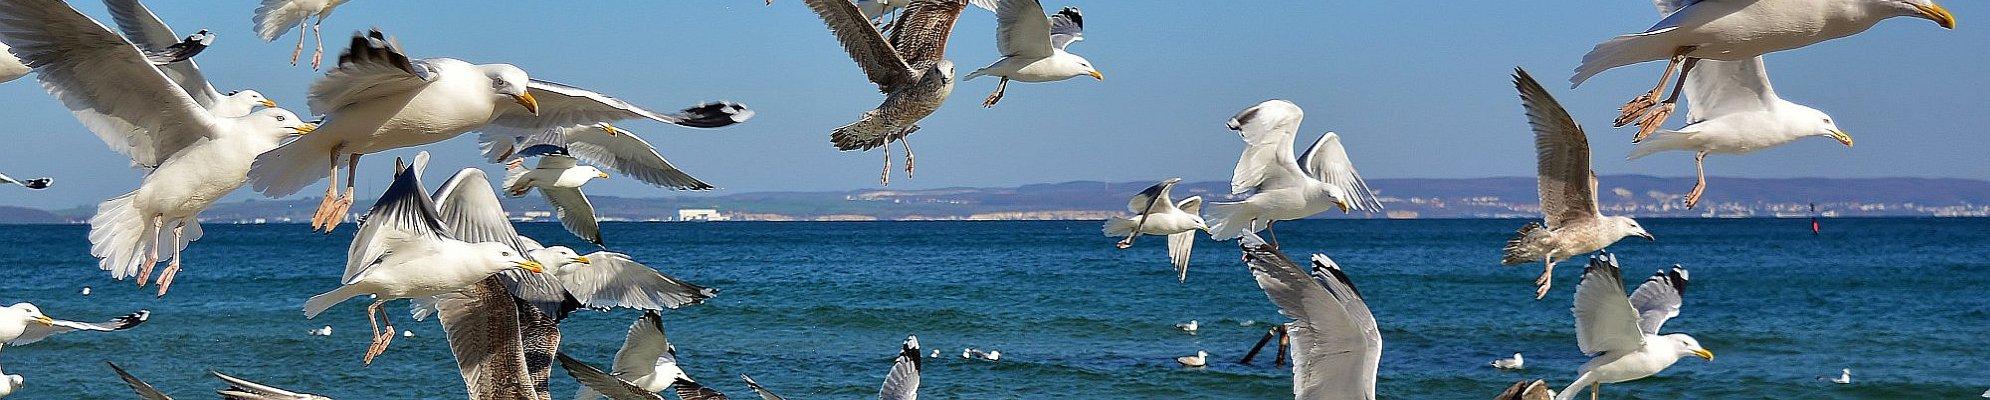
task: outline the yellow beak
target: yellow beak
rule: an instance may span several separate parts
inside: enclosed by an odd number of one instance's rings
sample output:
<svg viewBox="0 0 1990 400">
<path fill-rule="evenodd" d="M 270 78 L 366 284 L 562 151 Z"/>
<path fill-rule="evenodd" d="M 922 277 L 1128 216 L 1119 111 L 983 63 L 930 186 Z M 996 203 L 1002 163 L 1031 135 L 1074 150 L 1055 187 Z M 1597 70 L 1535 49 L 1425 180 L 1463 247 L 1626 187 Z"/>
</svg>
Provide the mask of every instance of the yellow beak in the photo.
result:
<svg viewBox="0 0 1990 400">
<path fill-rule="evenodd" d="M 531 93 L 527 92 L 513 96 L 516 103 L 524 107 L 529 112 L 536 116 L 539 115 L 539 107 L 538 103 Z"/>
<path fill-rule="evenodd" d="M 599 128 L 609 135 L 616 135 L 622 132 L 619 128 L 614 127 L 611 125 L 605 123 L 597 125 Z"/>
<path fill-rule="evenodd" d="M 1848 148 L 1853 147 L 1854 142 L 1852 136 L 1842 131 L 1834 130 L 1830 132 L 1831 137 L 1840 142 Z"/>
<path fill-rule="evenodd" d="M 278 107 L 278 104 L 272 100 L 265 99 L 260 102 L 262 106 L 270 108 L 274 108 Z"/>
<path fill-rule="evenodd" d="M 1352 205 L 1345 200 L 1336 199 L 1336 205 L 1343 213 L 1347 213 L 1351 212 Z"/>
<path fill-rule="evenodd" d="M 1102 72 L 1096 71 L 1098 70 L 1094 70 L 1088 73 L 1090 76 L 1095 78 L 1096 80 L 1103 81 L 1104 78 Z"/>
<path fill-rule="evenodd" d="M 543 268 L 541 264 L 535 261 L 527 261 L 518 264 L 518 267 L 524 270 L 535 273 L 543 273 Z"/>
<path fill-rule="evenodd" d="M 606 172 L 598 172 L 597 174 L 597 178 L 600 179 L 605 179 L 610 178 L 610 175 L 605 173 Z"/>
<path fill-rule="evenodd" d="M 52 318 L 45 316 L 37 316 L 34 321 L 40 323 L 44 325 L 52 325 L 54 321 Z"/>
<path fill-rule="evenodd" d="M 588 257 L 583 256 L 577 257 L 572 260 L 576 263 L 587 264 L 592 262 Z"/>
<path fill-rule="evenodd" d="M 1954 29 L 1957 22 L 1955 16 L 1949 11 L 1940 5 L 1931 2 L 1927 5 L 1915 4 L 1912 5 L 1926 18 L 1935 22 L 1940 26 L 1947 29 Z"/>
<path fill-rule="evenodd" d="M 306 123 L 300 125 L 293 128 L 298 136 L 299 135 L 307 134 L 315 131 L 318 127 L 318 125 L 310 123 Z"/>
<path fill-rule="evenodd" d="M 1711 351 L 1703 349 L 1696 349 L 1692 350 L 1693 354 L 1702 358 L 1708 361 L 1712 361 L 1714 359 L 1714 355 Z"/>
</svg>

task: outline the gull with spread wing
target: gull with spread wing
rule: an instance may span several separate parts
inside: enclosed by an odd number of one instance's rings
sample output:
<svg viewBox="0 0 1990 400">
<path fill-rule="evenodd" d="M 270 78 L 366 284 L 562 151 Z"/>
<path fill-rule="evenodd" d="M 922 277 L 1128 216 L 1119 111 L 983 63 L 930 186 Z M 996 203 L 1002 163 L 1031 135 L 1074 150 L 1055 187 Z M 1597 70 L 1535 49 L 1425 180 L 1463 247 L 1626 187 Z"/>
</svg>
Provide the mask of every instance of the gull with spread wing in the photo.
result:
<svg viewBox="0 0 1990 400">
<path fill-rule="evenodd" d="M 1630 236 L 1654 239 L 1636 220 L 1625 216 L 1603 216 L 1597 198 L 1597 183 L 1591 165 L 1589 143 L 1581 127 L 1551 95 L 1523 70 L 1516 68 L 1514 80 L 1534 134 L 1537 159 L 1538 186 L 1544 222 L 1531 222 L 1519 229 L 1503 248 L 1502 265 L 1542 262 L 1545 267 L 1536 281 L 1536 300 L 1543 298 L 1551 286 L 1554 266 L 1559 261 L 1600 250 Z"/>
<path fill-rule="evenodd" d="M 1666 321 L 1678 315 L 1688 280 L 1687 270 L 1679 266 L 1659 271 L 1645 281 L 1627 297 L 1625 293 L 1619 265 L 1615 256 L 1605 252 L 1591 258 L 1576 292 L 1573 309 L 1578 344 L 1583 354 L 1594 357 L 1579 368 L 1577 380 L 1556 395 L 1557 400 L 1571 400 L 1587 386 L 1594 399 L 1601 384 L 1624 382 L 1648 377 L 1669 367 L 1683 357 L 1696 356 L 1712 362 L 1714 354 L 1700 345 L 1693 337 L 1683 333 L 1659 335 L 1660 329 Z"/>
<path fill-rule="evenodd" d="M 1283 315 L 1294 320 L 1286 324 L 1292 343 L 1294 397 L 1301 399 L 1375 399 L 1375 384 L 1383 344 L 1377 325 L 1363 297 L 1339 266 L 1325 255 L 1313 254 L 1310 271 L 1301 268 L 1273 245 L 1267 244 L 1255 235 L 1247 235 L 1240 242 L 1245 260 L 1260 287 Z"/>
<path fill-rule="evenodd" d="M 278 104 L 254 90 L 240 90 L 223 93 L 214 88 L 191 57 L 207 45 L 196 48 L 191 43 L 212 43 L 213 34 L 203 30 L 183 40 L 139 0 L 105 0 L 106 5 L 120 31 L 135 45 L 141 48 L 164 75 L 176 84 L 198 104 L 220 117 L 239 117 L 248 115 L 258 107 L 276 108 Z"/>
<path fill-rule="evenodd" d="M 1181 178 L 1170 178 L 1143 191 L 1129 200 L 1128 209 L 1136 215 L 1130 217 L 1108 216 L 1102 232 L 1109 237 L 1124 237 L 1116 246 L 1122 249 L 1131 247 L 1134 237 L 1141 235 L 1156 235 L 1167 236 L 1169 257 L 1178 274 L 1178 280 L 1184 281 L 1197 231 L 1205 231 L 1209 229 L 1199 214 L 1203 203 L 1201 196 L 1193 196 L 1174 203 L 1169 193 L 1180 182 Z"/>
<path fill-rule="evenodd" d="M 714 186 L 687 174 L 665 159 L 653 145 L 633 133 L 605 123 L 555 128 L 524 136 L 507 136 L 488 130 L 480 131 L 478 142 L 489 162 L 503 164 L 518 158 L 551 154 L 570 156 L 580 161 L 627 176 L 654 186 L 676 190 L 712 190 Z"/>
<path fill-rule="evenodd" d="M 578 165 L 576 157 L 557 154 L 549 154 L 542 156 L 533 168 L 524 168 L 524 159 L 516 159 L 507 165 L 507 172 L 503 185 L 507 194 L 514 197 L 522 196 L 527 192 L 536 189 L 556 210 L 558 219 L 569 232 L 593 244 L 602 245 L 603 241 L 594 208 L 580 187 L 597 178 L 604 179 L 610 177 L 607 173 L 593 166 Z"/>
<path fill-rule="evenodd" d="M 891 159 L 888 144 L 899 141 L 906 151 L 906 169 L 909 177 L 914 168 L 913 154 L 904 139 L 919 129 L 918 122 L 938 109 L 952 93 L 955 83 L 955 69 L 952 62 L 944 58 L 947 42 L 954 26 L 966 5 L 965 0 L 913 0 L 899 17 L 893 19 L 888 40 L 850 0 L 803 0 L 825 23 L 844 49 L 886 97 L 883 103 L 868 112 L 858 121 L 836 129 L 831 134 L 831 141 L 840 151 L 865 150 L 884 147 L 884 167 L 881 177 L 881 184 L 889 184 Z"/>
<path fill-rule="evenodd" d="M 661 400 L 657 393 L 676 387 L 680 397 L 688 399 L 699 397 L 709 398 L 720 392 L 705 387 L 689 377 L 677 364 L 676 349 L 668 341 L 661 323 L 660 315 L 650 310 L 631 325 L 624 343 L 615 355 L 612 372 L 606 373 L 564 354 L 559 355 L 561 364 L 583 387 L 575 400 L 594 400 L 604 396 L 613 399 L 651 398 Z"/>
<path fill-rule="evenodd" d="M 21 180 L 0 173 L 0 184 L 8 184 L 21 186 L 28 189 L 35 190 L 45 189 L 51 186 L 53 182 L 52 178 L 45 177 Z"/>
<path fill-rule="evenodd" d="M 47 338 L 53 335 L 75 331 L 94 331 L 105 332 L 129 329 L 141 325 L 149 319 L 150 311 L 142 310 L 101 323 L 87 323 L 54 319 L 42 313 L 36 305 L 23 302 L 0 308 L 0 346 L 14 346 L 31 344 Z"/>
<path fill-rule="evenodd" d="M 1103 75 L 1085 58 L 1065 51 L 1068 45 L 1083 40 L 1083 17 L 1078 7 L 1064 7 L 1056 15 L 1046 16 L 1039 0 L 975 0 L 973 4 L 997 13 L 997 47 L 1004 57 L 989 66 L 973 71 L 964 78 L 969 81 L 982 76 L 996 76 L 1001 78 L 998 88 L 984 100 L 983 107 L 992 107 L 1003 98 L 1007 84 L 1012 80 L 1035 83 L 1060 81 L 1082 76 L 1103 80 Z"/>
<path fill-rule="evenodd" d="M 138 189 L 99 204 L 90 222 L 91 255 L 99 259 L 98 265 L 118 279 L 136 276 L 140 285 L 147 283 L 163 249 L 171 257 L 165 270 L 158 277 L 159 295 L 164 296 L 180 266 L 180 251 L 201 236 L 198 214 L 245 182 L 251 157 L 277 146 L 286 137 L 311 132 L 316 126 L 300 120 L 295 114 L 277 107 L 248 113 L 246 105 L 239 115 L 226 114 L 215 97 L 205 104 L 182 85 L 207 86 L 195 74 L 178 78 L 148 61 L 141 48 L 59 0 L 13 0 L 0 2 L 0 40 L 14 46 L 12 52 L 34 68 L 44 88 L 72 111 L 79 121 L 115 150 L 130 157 L 134 165 L 147 171 Z"/>
<path fill-rule="evenodd" d="M 1853 144 L 1852 137 L 1839 129 L 1831 117 L 1819 110 L 1779 98 L 1771 85 L 1761 57 L 1738 61 L 1703 60 L 1688 79 L 1683 89 L 1688 101 L 1687 125 L 1675 130 L 1662 130 L 1638 143 L 1627 158 L 1633 160 L 1658 152 L 1671 151 L 1695 152 L 1696 183 L 1684 199 L 1686 207 L 1693 208 L 1698 204 L 1706 188 L 1704 161 L 1709 154 L 1745 154 L 1790 143 L 1806 137 L 1828 137 L 1850 148 Z"/>
<path fill-rule="evenodd" d="M 1293 156 L 1295 135 L 1305 114 L 1298 106 L 1286 100 L 1269 100 L 1242 111 L 1227 122 L 1228 128 L 1239 133 L 1246 145 L 1235 168 L 1231 184 L 1232 195 L 1249 195 L 1244 200 L 1209 204 L 1210 235 L 1217 240 L 1231 240 L 1253 232 L 1270 229 L 1274 222 L 1306 218 L 1334 208 L 1343 210 L 1378 211 L 1382 205 L 1356 171 L 1337 134 L 1329 132 L 1316 141 L 1301 159 Z"/>
</svg>

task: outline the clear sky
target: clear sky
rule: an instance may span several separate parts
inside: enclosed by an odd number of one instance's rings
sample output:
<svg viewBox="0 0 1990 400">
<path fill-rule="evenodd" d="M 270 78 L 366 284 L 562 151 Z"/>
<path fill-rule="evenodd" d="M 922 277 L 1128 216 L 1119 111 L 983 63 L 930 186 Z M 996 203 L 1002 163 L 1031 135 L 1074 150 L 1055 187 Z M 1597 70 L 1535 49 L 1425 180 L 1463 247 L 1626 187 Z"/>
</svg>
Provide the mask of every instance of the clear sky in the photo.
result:
<svg viewBox="0 0 1990 400">
<path fill-rule="evenodd" d="M 996 80 L 966 81 L 911 141 L 919 163 L 915 178 L 895 178 L 892 188 L 997 186 L 1077 180 L 1226 180 L 1243 144 L 1222 123 L 1240 109 L 1269 98 L 1291 99 L 1307 110 L 1301 145 L 1330 130 L 1339 132 L 1361 172 L 1368 178 L 1526 176 L 1534 172 L 1530 138 L 1507 74 L 1524 65 L 1546 82 L 1590 131 L 1599 172 L 1691 176 L 1691 157 L 1681 152 L 1625 163 L 1631 129 L 1609 129 L 1616 107 L 1653 83 L 1662 65 L 1652 63 L 1609 71 L 1574 91 L 1561 83 L 1591 45 L 1617 34 L 1641 31 L 1659 18 L 1650 3 L 1638 0 L 1462 1 L 1066 1 L 1046 1 L 1046 8 L 1077 4 L 1085 9 L 1088 39 L 1071 47 L 1105 72 L 1107 80 L 1013 85 L 998 109 L 978 107 Z M 882 99 L 800 0 L 613 1 L 359 0 L 343 5 L 325 24 L 328 59 L 336 57 L 352 31 L 377 26 L 399 39 L 411 55 L 519 65 L 536 78 L 591 88 L 661 111 L 719 99 L 746 102 L 760 113 L 749 122 L 720 130 L 692 130 L 639 121 L 620 125 L 644 136 L 679 166 L 729 192 L 877 188 L 879 153 L 841 153 L 828 144 L 827 131 L 855 119 Z M 1762 177 L 1904 176 L 1990 178 L 1984 122 L 1990 122 L 1986 67 L 1990 5 L 1952 0 L 1961 28 L 1950 32 L 1922 19 L 1897 18 L 1857 36 L 1772 55 L 1768 65 L 1783 96 L 1828 111 L 1858 142 L 1851 151 L 1829 139 L 1807 140 L 1759 154 L 1708 160 L 1711 174 Z M 92 204 L 136 187 L 140 177 L 29 78 L 0 85 L 9 145 L 0 146 L 0 170 L 14 176 L 55 176 L 57 187 L 46 191 L 0 190 L 0 204 L 55 208 Z M 249 32 L 253 1 L 154 1 L 150 5 L 183 35 L 205 27 L 222 35 L 198 60 L 221 91 L 252 87 L 301 114 L 307 85 L 322 73 L 286 64 L 296 34 L 263 44 Z M 992 13 L 971 8 L 956 30 L 948 54 L 965 72 L 996 60 Z M 479 165 L 472 135 L 422 148 L 436 154 L 429 176 L 438 183 L 454 168 Z M 393 157 L 411 150 L 364 157 L 361 198 L 384 191 Z M 659 196 L 673 194 L 619 177 L 590 184 L 590 194 Z M 74 0 L 83 11 L 108 23 L 101 3 Z M 242 189 L 230 199 L 260 197 Z"/>
</svg>

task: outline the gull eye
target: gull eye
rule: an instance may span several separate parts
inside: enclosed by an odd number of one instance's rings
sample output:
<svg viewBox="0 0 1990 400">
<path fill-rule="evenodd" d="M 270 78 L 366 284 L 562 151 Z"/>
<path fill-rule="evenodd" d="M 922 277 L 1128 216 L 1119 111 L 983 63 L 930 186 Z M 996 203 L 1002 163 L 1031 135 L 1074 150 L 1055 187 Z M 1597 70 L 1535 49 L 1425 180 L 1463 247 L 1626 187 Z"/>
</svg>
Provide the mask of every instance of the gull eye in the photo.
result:
<svg viewBox="0 0 1990 400">
<path fill-rule="evenodd" d="M 509 252 L 507 251 L 505 252 L 501 252 L 502 257 L 503 256 L 508 256 L 506 257 L 513 255 Z"/>
<path fill-rule="evenodd" d="M 281 115 L 278 115 L 274 117 L 278 122 L 287 121 L 287 117 Z"/>
</svg>

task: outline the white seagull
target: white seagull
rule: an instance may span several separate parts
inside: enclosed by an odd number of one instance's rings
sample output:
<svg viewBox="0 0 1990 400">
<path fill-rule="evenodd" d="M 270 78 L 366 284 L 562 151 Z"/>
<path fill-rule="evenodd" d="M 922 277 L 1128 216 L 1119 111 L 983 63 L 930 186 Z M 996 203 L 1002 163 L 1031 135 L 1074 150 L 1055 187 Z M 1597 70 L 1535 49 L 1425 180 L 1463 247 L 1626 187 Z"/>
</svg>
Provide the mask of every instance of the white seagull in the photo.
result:
<svg viewBox="0 0 1990 400">
<path fill-rule="evenodd" d="M 0 173 L 0 184 L 9 184 L 21 186 L 28 189 L 35 190 L 45 189 L 51 186 L 53 182 L 52 178 L 45 177 L 21 180 L 13 178 Z"/>
<path fill-rule="evenodd" d="M 1525 369 L 1525 362 L 1521 353 L 1514 353 L 1512 357 L 1493 360 L 1489 365 L 1497 369 L 1516 370 Z"/>
<path fill-rule="evenodd" d="M 1284 316 L 1294 320 L 1286 325 L 1292 345 L 1294 395 L 1300 399 L 1374 399 L 1376 378 L 1383 344 L 1376 322 L 1363 297 L 1339 266 L 1325 255 L 1314 254 L 1311 259 L 1311 270 L 1303 270 L 1274 246 L 1265 243 L 1253 234 L 1240 241 L 1245 260 L 1259 285 Z"/>
<path fill-rule="evenodd" d="M 1600 250 L 1628 236 L 1653 238 L 1638 222 L 1627 216 L 1602 216 L 1596 195 L 1597 182 L 1590 164 L 1590 151 L 1587 138 L 1580 126 L 1553 97 L 1522 69 L 1516 68 L 1514 79 L 1535 136 L 1535 147 L 1537 154 L 1540 203 L 1546 224 L 1531 222 L 1524 226 L 1508 241 L 1503 250 L 1502 265 L 1512 265 L 1534 262 L 1544 262 L 1544 270 L 1537 279 L 1536 300 L 1544 297 L 1552 283 L 1552 272 L 1556 262 Z"/>
<path fill-rule="evenodd" d="M 261 4 L 255 11 L 252 21 L 257 35 L 267 42 L 273 42 L 284 34 L 295 28 L 299 30 L 299 38 L 291 59 L 291 64 L 296 66 L 304 43 L 304 35 L 302 28 L 308 19 L 315 17 L 317 21 L 309 23 L 312 33 L 317 39 L 317 46 L 311 61 L 313 70 L 319 68 L 323 54 L 323 44 L 320 26 L 325 18 L 329 16 L 335 8 L 350 0 L 262 0 Z"/>
<path fill-rule="evenodd" d="M 1182 331 L 1192 334 L 1196 334 L 1199 328 L 1199 323 L 1195 320 L 1188 321 L 1190 322 L 1176 324 L 1176 328 Z"/>
<path fill-rule="evenodd" d="M 96 331 L 105 332 L 129 329 L 144 323 L 149 319 L 150 311 L 142 310 L 101 323 L 86 323 L 54 319 L 44 314 L 33 304 L 23 302 L 0 308 L 0 346 L 14 346 L 31 344 L 57 334 L 75 331 Z"/>
<path fill-rule="evenodd" d="M 616 172 L 654 186 L 676 190 L 711 190 L 714 186 L 687 174 L 663 158 L 654 146 L 633 133 L 605 123 L 555 128 L 524 136 L 504 136 L 492 130 L 479 131 L 479 143 L 490 162 L 502 164 L 521 157 L 551 154 L 562 154 L 595 166 Z M 741 113 L 752 113 L 749 109 Z"/>
<path fill-rule="evenodd" d="M 0 372 L 0 397 L 5 397 L 13 394 L 18 390 L 22 388 L 24 384 L 24 377 L 17 374 L 4 374 L 4 372 Z"/>
<path fill-rule="evenodd" d="M 315 336 L 331 336 L 333 332 L 333 328 L 329 325 L 325 325 L 320 328 L 309 331 L 309 334 Z"/>
<path fill-rule="evenodd" d="M 275 147 L 286 137 L 311 132 L 315 126 L 278 107 L 235 116 L 205 104 L 183 88 L 194 81 L 184 76 L 176 82 L 173 75 L 150 63 L 139 47 L 59 0 L 23 0 L 0 3 L 0 40 L 14 46 L 13 52 L 36 69 L 43 86 L 113 149 L 130 156 L 135 165 L 148 171 L 138 189 L 101 203 L 91 221 L 91 254 L 117 279 L 135 276 L 140 285 L 147 283 L 163 249 L 171 257 L 167 268 L 158 276 L 159 295 L 164 296 L 180 265 L 179 252 L 202 235 L 197 216 L 213 203 L 239 187 L 247 176 L 250 157 Z"/>
<path fill-rule="evenodd" d="M 355 237 L 349 250 L 347 265 L 338 288 L 311 298 L 305 303 L 304 314 L 308 319 L 345 300 L 362 295 L 372 295 L 374 300 L 367 311 L 374 330 L 373 342 L 363 359 L 368 363 L 383 351 L 396 332 L 380 308 L 393 299 L 429 297 L 456 292 L 505 270 L 520 269 L 536 273 L 543 271 L 541 265 L 501 242 L 465 242 L 448 235 L 435 204 L 424 192 L 419 176 L 428 159 L 427 152 L 417 154 L 412 164 L 398 171 L 393 184 L 373 207 Z"/>
<path fill-rule="evenodd" d="M 1188 367 L 1197 368 L 1206 366 L 1208 354 L 1204 351 L 1199 350 L 1195 355 L 1177 357 L 1176 361 L 1183 366 Z"/>
<path fill-rule="evenodd" d="M 1269 100 L 1244 110 L 1227 122 L 1228 128 L 1238 132 L 1246 144 L 1234 171 L 1231 186 L 1232 195 L 1249 195 L 1244 201 L 1212 203 L 1209 207 L 1210 232 L 1213 238 L 1220 240 L 1236 239 L 1246 234 L 1268 229 L 1277 221 L 1302 219 L 1331 209 L 1373 211 L 1381 210 L 1380 202 L 1355 170 L 1337 134 L 1329 132 L 1316 141 L 1303 157 L 1295 158 L 1293 154 L 1295 136 L 1305 113 L 1296 105 L 1286 100 Z"/>
<path fill-rule="evenodd" d="M 564 354 L 558 355 L 561 364 L 582 386 L 576 400 L 594 400 L 604 396 L 614 399 L 649 398 L 662 399 L 654 394 L 670 389 L 674 385 L 679 386 L 679 392 L 691 387 L 693 395 L 706 389 L 688 376 L 678 365 L 674 346 L 669 343 L 661 324 L 660 315 L 653 311 L 648 311 L 629 328 L 625 341 L 616 354 L 611 372 L 606 373 Z"/>
<path fill-rule="evenodd" d="M 250 179 L 256 191 L 272 197 L 287 196 L 322 177 L 333 180 L 313 219 L 313 229 L 329 232 L 342 221 L 353 200 L 353 174 L 360 155 L 439 142 L 473 130 L 486 129 L 533 132 L 559 127 L 641 118 L 688 127 L 713 128 L 741 122 L 753 114 L 735 103 L 705 103 L 677 114 L 659 114 L 606 95 L 556 83 L 530 79 L 522 69 L 508 64 L 476 65 L 450 58 L 410 59 L 397 44 L 377 30 L 355 35 L 336 67 L 310 86 L 310 104 L 313 114 L 326 116 L 323 131 L 257 156 Z M 338 194 L 335 176 L 342 162 L 348 170 L 346 193 Z"/>
<path fill-rule="evenodd" d="M 1039 0 L 975 0 L 974 4 L 997 13 L 997 47 L 1004 57 L 989 66 L 971 72 L 964 79 L 969 81 L 982 76 L 996 76 L 1002 78 L 996 90 L 985 99 L 983 107 L 992 107 L 1002 99 L 1009 81 L 1013 80 L 1032 83 L 1061 81 L 1081 76 L 1089 76 L 1102 81 L 1104 76 L 1085 58 L 1065 51 L 1069 44 L 1083 40 L 1083 17 L 1078 7 L 1065 7 L 1053 16 L 1046 16 Z"/>
<path fill-rule="evenodd" d="M 1178 280 L 1184 282 L 1197 230 L 1206 232 L 1209 228 L 1200 214 L 1203 203 L 1201 196 L 1193 196 L 1177 202 L 1173 201 L 1170 194 L 1173 187 L 1180 182 L 1181 178 L 1172 178 L 1143 190 L 1129 201 L 1128 208 L 1135 215 L 1131 217 L 1108 217 L 1103 228 L 1104 236 L 1125 238 L 1116 244 L 1121 249 L 1131 247 L 1135 235 L 1167 235 L 1169 256 L 1178 273 Z"/>
<path fill-rule="evenodd" d="M 1556 400 L 1571 400 L 1587 386 L 1594 395 L 1602 383 L 1617 383 L 1645 378 L 1665 369 L 1685 356 L 1697 356 L 1712 362 L 1714 354 L 1703 347 L 1691 336 L 1681 333 L 1658 335 L 1665 321 L 1678 315 L 1688 278 L 1687 270 L 1680 266 L 1658 271 L 1626 297 L 1617 258 L 1607 252 L 1591 257 L 1575 296 L 1574 307 L 1578 345 L 1584 354 L 1594 357 L 1579 368 L 1577 379 L 1557 395 Z"/>
<path fill-rule="evenodd" d="M 1832 383 L 1839 384 L 1848 384 L 1852 383 L 1851 375 L 1848 369 L 1841 369 L 1841 375 L 1838 377 L 1830 379 Z"/>
<path fill-rule="evenodd" d="M 1643 32 L 1620 36 L 1596 45 L 1583 59 L 1570 81 L 1574 86 L 1607 69 L 1657 60 L 1670 60 L 1657 86 L 1624 105 L 1615 125 L 1620 127 L 1635 121 L 1640 128 L 1633 141 L 1641 140 L 1656 129 L 1672 114 L 1679 93 L 1678 87 L 1662 102 L 1657 100 L 1676 70 L 1681 77 L 1680 85 L 1684 85 L 1698 60 L 1742 61 L 1768 53 L 1802 47 L 1863 32 L 1885 19 L 1903 16 L 1925 18 L 1952 30 L 1956 22 L 1954 15 L 1932 0 L 1653 0 L 1664 19 Z"/>
<path fill-rule="evenodd" d="M 576 157 L 553 154 L 542 156 L 533 168 L 524 168 L 523 159 L 516 159 L 507 165 L 507 172 L 503 185 L 507 194 L 514 197 L 521 196 L 536 188 L 547 202 L 555 208 L 558 218 L 567 230 L 582 239 L 597 245 L 604 244 L 594 207 L 579 188 L 595 178 L 604 179 L 610 177 L 607 173 L 593 166 L 578 165 Z"/>
<path fill-rule="evenodd" d="M 1782 145 L 1807 137 L 1828 137 L 1850 148 L 1854 139 L 1838 128 L 1831 116 L 1813 108 L 1784 100 L 1778 96 L 1771 85 L 1761 57 L 1740 61 L 1701 61 L 1683 89 L 1689 105 L 1686 125 L 1676 130 L 1662 130 L 1638 143 L 1627 158 L 1633 160 L 1662 151 L 1685 151 L 1694 153 L 1697 181 L 1685 199 L 1687 208 L 1696 207 L 1706 187 L 1704 160 L 1710 154 L 1745 154 Z"/>
</svg>

